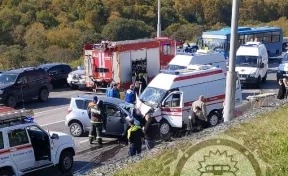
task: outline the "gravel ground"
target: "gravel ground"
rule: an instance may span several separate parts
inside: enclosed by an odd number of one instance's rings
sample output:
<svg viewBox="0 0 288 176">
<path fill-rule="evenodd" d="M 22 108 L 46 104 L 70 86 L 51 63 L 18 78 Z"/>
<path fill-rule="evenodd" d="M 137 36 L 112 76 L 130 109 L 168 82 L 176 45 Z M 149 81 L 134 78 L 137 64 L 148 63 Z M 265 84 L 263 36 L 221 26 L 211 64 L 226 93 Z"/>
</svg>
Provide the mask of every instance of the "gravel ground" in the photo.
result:
<svg viewBox="0 0 288 176">
<path fill-rule="evenodd" d="M 114 172 L 120 169 L 124 168 L 130 164 L 141 161 L 142 159 L 151 158 L 159 153 L 162 149 L 173 148 L 176 144 L 185 142 L 190 141 L 188 142 L 194 141 L 196 142 L 207 137 L 219 134 L 232 127 L 234 127 L 242 123 L 246 123 L 255 118 L 257 115 L 274 110 L 275 110 L 284 105 L 288 102 L 288 100 L 279 101 L 281 100 L 274 100 L 270 102 L 274 102 L 267 107 L 259 107 L 252 109 L 248 110 L 245 114 L 232 120 L 232 121 L 220 124 L 215 127 L 206 129 L 200 132 L 179 138 L 175 138 L 172 142 L 162 143 L 158 145 L 153 150 L 149 151 L 145 151 L 141 153 L 141 155 L 133 157 L 127 157 L 117 161 L 114 161 L 105 165 L 101 165 L 99 162 L 99 167 L 94 168 L 87 171 L 83 171 L 83 173 L 75 174 L 73 175 L 82 176 L 108 176 L 112 176 Z"/>
</svg>

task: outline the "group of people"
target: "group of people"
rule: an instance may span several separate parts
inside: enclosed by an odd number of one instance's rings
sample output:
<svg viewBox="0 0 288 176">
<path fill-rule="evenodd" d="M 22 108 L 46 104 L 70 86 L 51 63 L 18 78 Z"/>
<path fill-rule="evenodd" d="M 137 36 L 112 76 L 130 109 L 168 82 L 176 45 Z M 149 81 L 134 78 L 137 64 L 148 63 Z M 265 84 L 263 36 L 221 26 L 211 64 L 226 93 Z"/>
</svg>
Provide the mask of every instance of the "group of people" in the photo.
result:
<svg viewBox="0 0 288 176">
<path fill-rule="evenodd" d="M 144 141 L 147 148 L 147 149 L 151 149 L 155 146 L 155 142 L 156 136 L 158 132 L 158 125 L 155 119 L 151 117 L 149 112 L 145 116 L 145 124 L 143 128 L 142 128 L 134 123 L 134 119 L 130 119 L 129 122 L 130 127 L 128 131 L 127 132 L 127 138 L 129 146 L 129 155 L 132 156 L 138 154 L 140 154 L 142 150 L 142 145 Z M 101 147 L 102 143 L 102 133 L 103 127 L 105 131 L 106 129 L 106 123 L 107 113 L 106 115 L 104 104 L 102 100 L 98 100 L 98 96 L 94 96 L 92 100 L 93 101 L 89 103 L 87 110 L 88 115 L 91 123 L 91 127 L 89 133 L 89 141 L 92 145 L 93 141 L 97 140 L 97 142 Z"/>
<path fill-rule="evenodd" d="M 285 77 L 284 79 L 279 79 L 279 88 L 277 97 L 278 99 L 282 99 L 287 98 L 288 94 L 288 81 Z"/>
</svg>

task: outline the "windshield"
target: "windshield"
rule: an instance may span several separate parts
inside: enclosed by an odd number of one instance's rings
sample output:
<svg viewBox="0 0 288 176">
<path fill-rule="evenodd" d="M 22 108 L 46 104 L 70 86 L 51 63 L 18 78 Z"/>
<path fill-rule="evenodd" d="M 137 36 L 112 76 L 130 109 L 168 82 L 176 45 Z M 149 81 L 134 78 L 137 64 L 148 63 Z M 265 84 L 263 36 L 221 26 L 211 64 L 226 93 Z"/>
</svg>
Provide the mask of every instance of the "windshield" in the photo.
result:
<svg viewBox="0 0 288 176">
<path fill-rule="evenodd" d="M 284 63 L 288 63 L 288 55 L 285 55 L 281 62 Z"/>
<path fill-rule="evenodd" d="M 258 57 L 256 56 L 236 56 L 236 66 L 246 66 L 253 67 L 257 67 L 257 63 Z"/>
<path fill-rule="evenodd" d="M 215 49 L 225 50 L 226 48 L 226 41 L 228 40 L 222 39 L 203 38 L 203 47 L 208 47 L 209 50 L 215 50 L 213 49 L 217 50 Z"/>
<path fill-rule="evenodd" d="M 16 79 L 17 79 L 17 75 L 13 74 L 0 74 L 0 83 L 15 83 Z"/>
<path fill-rule="evenodd" d="M 152 107 L 157 107 L 157 106 L 163 98 L 165 95 L 167 91 L 165 90 L 151 87 L 147 87 L 140 96 L 140 100 L 145 104 Z"/>
<path fill-rule="evenodd" d="M 132 114 L 133 110 L 136 106 L 133 104 L 125 102 L 126 103 L 120 103 L 119 106 L 120 107 L 124 109 L 130 113 L 131 114 Z"/>
<path fill-rule="evenodd" d="M 177 70 L 186 69 L 187 67 L 186 66 L 172 65 L 169 64 L 167 68 L 169 70 Z"/>
</svg>

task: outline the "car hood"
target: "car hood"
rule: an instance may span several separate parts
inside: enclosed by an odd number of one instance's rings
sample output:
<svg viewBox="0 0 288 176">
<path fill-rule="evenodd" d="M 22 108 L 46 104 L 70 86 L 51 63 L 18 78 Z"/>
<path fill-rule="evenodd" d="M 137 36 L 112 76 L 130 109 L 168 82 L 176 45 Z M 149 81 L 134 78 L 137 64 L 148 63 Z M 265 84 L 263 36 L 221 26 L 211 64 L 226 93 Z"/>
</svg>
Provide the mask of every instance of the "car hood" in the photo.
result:
<svg viewBox="0 0 288 176">
<path fill-rule="evenodd" d="M 237 72 L 240 74 L 248 75 L 253 74 L 258 71 L 258 68 L 252 67 L 236 67 L 235 71 L 236 69 L 236 73 Z"/>
<path fill-rule="evenodd" d="M 59 132 L 51 131 L 49 132 L 51 137 L 53 133 L 58 135 L 59 137 L 59 139 L 57 140 L 53 140 L 55 145 L 56 146 L 60 146 L 64 144 L 70 144 L 75 145 L 72 136 L 69 135 L 65 133 Z"/>
<path fill-rule="evenodd" d="M 11 83 L 0 83 L 0 89 L 4 89 L 12 85 Z"/>
<path fill-rule="evenodd" d="M 81 75 L 85 75 L 85 70 L 76 70 L 72 72 L 69 74 L 74 74 L 72 75 L 76 74 Z"/>
<path fill-rule="evenodd" d="M 278 68 L 279 70 L 284 71 L 288 71 L 288 63 L 282 63 L 284 64 L 280 64 Z"/>
</svg>

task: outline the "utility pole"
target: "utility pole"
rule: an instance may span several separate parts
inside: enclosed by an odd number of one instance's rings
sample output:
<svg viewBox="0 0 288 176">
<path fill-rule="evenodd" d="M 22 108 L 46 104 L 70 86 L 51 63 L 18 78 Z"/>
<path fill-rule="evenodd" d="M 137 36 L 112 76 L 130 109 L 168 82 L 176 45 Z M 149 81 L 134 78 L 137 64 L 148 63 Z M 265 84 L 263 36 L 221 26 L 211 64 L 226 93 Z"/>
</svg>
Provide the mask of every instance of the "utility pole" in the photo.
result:
<svg viewBox="0 0 288 176">
<path fill-rule="evenodd" d="M 157 37 L 161 37 L 161 0 L 158 0 L 158 16 L 157 31 Z"/>
<path fill-rule="evenodd" d="M 239 6 L 239 0 L 233 0 L 232 10 L 231 27 L 231 38 L 230 43 L 229 64 L 229 68 L 227 73 L 226 84 L 225 102 L 224 111 L 224 122 L 230 121 L 233 117 L 234 119 L 235 99 L 236 79 L 235 65 L 236 55 L 236 42 L 238 42 L 238 26 Z"/>
</svg>

